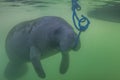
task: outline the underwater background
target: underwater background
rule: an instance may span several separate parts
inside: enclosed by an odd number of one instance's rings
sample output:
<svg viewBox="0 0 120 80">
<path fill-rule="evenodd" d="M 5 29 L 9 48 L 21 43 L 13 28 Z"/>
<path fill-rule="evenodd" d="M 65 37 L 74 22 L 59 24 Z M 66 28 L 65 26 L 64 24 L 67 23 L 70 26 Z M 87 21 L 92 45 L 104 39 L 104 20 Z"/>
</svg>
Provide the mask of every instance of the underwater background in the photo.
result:
<svg viewBox="0 0 120 80">
<path fill-rule="evenodd" d="M 81 48 L 79 51 L 75 52 L 71 51 L 70 54 L 70 64 L 68 72 L 62 76 L 59 72 L 59 67 L 61 58 L 60 54 L 55 55 L 43 60 L 42 61 L 43 66 L 46 73 L 46 78 L 44 79 L 39 78 L 35 72 L 33 68 L 31 63 L 28 63 L 28 70 L 27 74 L 17 80 L 120 80 L 120 1 L 118 0 L 79 0 L 79 4 L 80 4 L 82 9 L 78 12 L 79 16 L 84 15 L 88 17 L 91 23 L 89 27 L 86 31 L 81 33 L 80 37 L 81 43 Z M 64 18 L 67 22 L 71 24 L 76 31 L 77 33 L 77 31 L 74 27 L 72 20 L 71 0 L 0 0 L 0 80 L 7 80 L 4 76 L 4 71 L 6 66 L 8 62 L 9 61 L 5 51 L 5 41 L 7 34 L 10 30 L 13 27 L 17 24 L 24 21 L 33 19 L 44 16 L 58 16 Z"/>
</svg>

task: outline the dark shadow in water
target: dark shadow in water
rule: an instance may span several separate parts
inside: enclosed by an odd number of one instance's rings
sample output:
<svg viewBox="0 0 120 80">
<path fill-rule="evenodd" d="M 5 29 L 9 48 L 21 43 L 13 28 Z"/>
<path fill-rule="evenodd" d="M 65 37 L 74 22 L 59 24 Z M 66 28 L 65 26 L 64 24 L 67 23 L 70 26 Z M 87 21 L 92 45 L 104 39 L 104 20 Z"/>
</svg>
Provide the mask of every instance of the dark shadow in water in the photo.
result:
<svg viewBox="0 0 120 80">
<path fill-rule="evenodd" d="M 17 3 L 21 3 L 25 5 L 32 5 L 34 7 L 48 7 L 49 4 L 52 4 L 50 5 L 55 4 L 57 3 L 53 1 L 55 0 L 51 1 L 39 0 L 5 0 L 5 2 L 15 2 L 16 4 L 9 5 L 13 7 L 18 7 L 23 6 L 18 4 Z"/>
<path fill-rule="evenodd" d="M 33 7 L 48 7 L 50 6 L 42 5 L 36 5 Z"/>
<path fill-rule="evenodd" d="M 20 7 L 20 5 L 12 4 L 14 5 L 10 5 L 10 6 L 15 7 Z"/>
<path fill-rule="evenodd" d="M 44 4 L 55 4 L 55 2 L 54 1 L 50 1 L 40 0 L 5 0 L 5 2 L 19 2 L 25 4 L 32 5 L 41 3 Z"/>
<path fill-rule="evenodd" d="M 11 2 L 20 1 L 24 1 L 22 0 L 6 0 L 4 1 Z"/>
<path fill-rule="evenodd" d="M 55 2 L 48 2 L 44 0 L 40 1 L 36 1 L 32 0 L 34 1 L 22 1 L 21 3 L 30 5 L 39 4 L 55 4 Z"/>
<path fill-rule="evenodd" d="M 90 17 L 98 19 L 109 21 L 120 23 L 120 2 L 110 1 L 105 1 L 103 2 L 107 4 L 99 6 L 95 6 L 98 7 L 93 9 L 95 10 L 92 10 L 87 13 L 89 17 Z"/>
</svg>

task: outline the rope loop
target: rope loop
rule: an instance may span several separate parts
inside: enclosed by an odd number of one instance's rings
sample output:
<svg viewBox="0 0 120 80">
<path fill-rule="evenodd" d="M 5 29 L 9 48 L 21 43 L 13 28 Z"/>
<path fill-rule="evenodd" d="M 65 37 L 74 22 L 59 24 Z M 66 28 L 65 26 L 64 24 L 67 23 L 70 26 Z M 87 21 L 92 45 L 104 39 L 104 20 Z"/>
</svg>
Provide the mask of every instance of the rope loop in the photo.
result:
<svg viewBox="0 0 120 80">
<path fill-rule="evenodd" d="M 79 32 L 77 36 L 76 41 L 74 46 L 75 48 L 78 43 L 80 35 L 81 32 L 87 30 L 88 26 L 89 26 L 90 22 L 87 17 L 86 17 L 83 15 L 81 15 L 81 18 L 79 18 L 76 11 L 77 11 L 81 10 L 81 6 L 77 3 L 79 1 L 77 0 L 71 0 L 72 4 L 72 8 L 73 14 L 72 15 L 72 19 L 75 27 Z M 76 24 L 76 20 L 78 23 L 79 24 Z M 84 26 L 83 23 L 86 23 Z"/>
</svg>

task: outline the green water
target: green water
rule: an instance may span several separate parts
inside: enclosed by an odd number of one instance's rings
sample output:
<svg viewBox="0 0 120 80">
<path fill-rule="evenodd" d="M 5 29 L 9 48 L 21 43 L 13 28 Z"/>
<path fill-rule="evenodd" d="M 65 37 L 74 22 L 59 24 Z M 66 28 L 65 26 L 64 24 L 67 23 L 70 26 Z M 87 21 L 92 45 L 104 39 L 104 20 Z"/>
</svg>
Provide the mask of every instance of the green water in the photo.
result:
<svg viewBox="0 0 120 80">
<path fill-rule="evenodd" d="M 91 22 L 90 27 L 86 31 L 82 33 L 80 37 L 81 41 L 81 49 L 77 52 L 70 51 L 70 66 L 68 72 L 62 76 L 59 72 L 59 68 L 61 57 L 60 53 L 56 55 L 46 59 L 42 61 L 43 66 L 46 73 L 46 78 L 44 79 L 39 78 L 35 72 L 33 68 L 31 63 L 28 63 L 28 69 L 29 67 L 27 74 L 17 80 L 120 80 L 120 23 L 118 23 L 106 21 L 90 18 L 89 18 Z M 23 21 L 34 19 L 43 16 L 50 15 L 59 16 L 65 19 L 72 25 L 73 25 L 71 17 L 72 13 L 70 8 L 71 6 L 70 1 L 65 1 L 63 0 L 59 2 L 57 1 L 52 1 L 55 3 L 47 4 L 45 5 L 47 6 L 40 7 L 36 7 L 33 5 L 23 4 L 19 3 L 5 2 L 0 2 L 0 80 L 6 80 L 4 76 L 3 77 L 4 70 L 8 61 L 9 61 L 5 51 L 4 45 L 6 36 L 10 29 L 15 25 Z M 86 15 L 86 11 L 88 11 L 90 6 L 91 5 L 83 5 L 88 2 L 86 1 L 88 0 L 83 0 L 81 5 L 83 6 L 82 11 L 81 10 L 80 15 L 82 14 Z M 12 5 L 16 5 L 16 4 L 20 6 L 10 6 Z"/>
</svg>

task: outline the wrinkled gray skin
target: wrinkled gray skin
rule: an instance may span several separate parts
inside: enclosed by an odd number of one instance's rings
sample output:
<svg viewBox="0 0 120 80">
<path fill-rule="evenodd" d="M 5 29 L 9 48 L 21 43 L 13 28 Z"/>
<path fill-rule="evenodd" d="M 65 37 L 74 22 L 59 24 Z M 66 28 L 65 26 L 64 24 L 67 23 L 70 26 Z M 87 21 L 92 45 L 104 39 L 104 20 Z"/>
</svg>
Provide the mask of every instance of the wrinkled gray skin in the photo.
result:
<svg viewBox="0 0 120 80">
<path fill-rule="evenodd" d="M 61 52 L 62 57 L 60 67 L 60 73 L 63 74 L 68 70 L 69 64 L 69 54 L 68 54 L 70 50 L 78 50 L 80 47 L 80 43 L 79 41 L 77 46 L 74 46 L 77 35 L 76 34 L 73 30 L 71 26 L 63 19 L 58 17 L 52 16 L 44 16 L 46 17 L 39 18 L 34 20 L 23 22 L 17 25 L 9 32 L 7 37 L 6 40 L 6 48 L 7 54 L 9 58 L 9 62 L 5 70 L 5 77 L 9 80 L 15 80 L 23 75 L 27 70 L 26 62 L 31 62 L 35 70 L 39 77 L 44 78 L 46 77 L 46 75 L 42 66 L 41 61 L 43 59 L 51 56 L 57 54 L 55 53 Z"/>
</svg>

